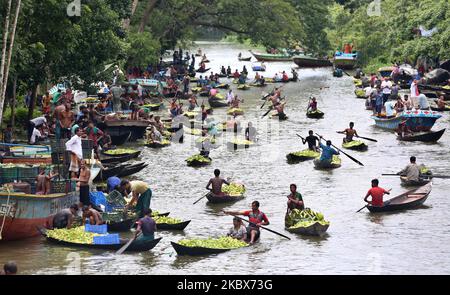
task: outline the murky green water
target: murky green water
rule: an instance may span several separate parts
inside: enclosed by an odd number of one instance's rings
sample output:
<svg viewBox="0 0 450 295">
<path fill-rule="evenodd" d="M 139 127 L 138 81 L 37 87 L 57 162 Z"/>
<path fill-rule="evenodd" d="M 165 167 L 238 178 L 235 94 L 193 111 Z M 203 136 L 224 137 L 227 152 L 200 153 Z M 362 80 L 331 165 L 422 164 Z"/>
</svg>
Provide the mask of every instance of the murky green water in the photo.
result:
<svg viewBox="0 0 450 295">
<path fill-rule="evenodd" d="M 248 91 L 237 91 L 244 99 L 245 116 L 240 118 L 243 124 L 252 121 L 259 131 L 259 144 L 246 151 L 229 152 L 224 145 L 210 153 L 214 163 L 209 167 L 197 169 L 187 167 L 184 160 L 197 152 L 193 144 L 194 137 L 187 134 L 185 144 L 176 144 L 161 150 L 143 149 L 142 159 L 151 165 L 134 177 L 150 182 L 153 191 L 152 208 L 171 212 L 171 216 L 192 221 L 183 233 L 159 232 L 163 239 L 151 252 L 116 256 L 112 253 L 74 249 L 50 245 L 40 238 L 0 244 L 0 263 L 12 259 L 18 261 L 20 273 L 35 274 L 55 274 L 76 273 L 78 264 L 82 274 L 448 274 L 450 267 L 449 243 L 450 239 L 448 209 L 450 205 L 448 180 L 435 179 L 433 189 L 423 208 L 400 213 L 374 216 L 366 212 L 354 213 L 364 205 L 362 200 L 370 186 L 370 179 L 380 177 L 380 185 L 396 195 L 405 191 L 396 177 L 381 177 L 381 173 L 397 172 L 407 164 L 411 155 L 417 155 L 419 163 L 426 163 L 437 175 L 450 173 L 448 150 L 450 138 L 447 132 L 437 144 L 409 143 L 397 141 L 393 133 L 376 128 L 364 106 L 364 100 L 355 99 L 353 83 L 351 77 L 333 78 L 330 69 L 303 69 L 299 71 L 301 82 L 288 84 L 283 88 L 288 102 L 286 109 L 289 120 L 281 123 L 267 118 L 261 119 L 261 93 L 270 89 L 254 88 Z M 187 237 L 209 237 L 225 234 L 232 223 L 231 217 L 221 214 L 222 209 L 248 209 L 252 200 L 259 200 L 271 223 L 270 227 L 292 237 L 290 241 L 264 231 L 261 240 L 256 246 L 207 257 L 178 257 L 169 243 Z M 304 148 L 295 133 L 305 134 L 311 128 L 340 145 L 342 135 L 335 132 L 345 128 L 353 120 L 359 135 L 378 139 L 378 143 L 369 142 L 369 151 L 349 153 L 365 164 L 362 168 L 344 156 L 341 168 L 328 172 L 315 170 L 311 161 L 295 165 L 287 165 L 285 155 Z M 290 183 L 297 183 L 308 207 L 321 212 L 332 222 L 325 238 L 309 238 L 293 235 L 284 231 L 284 216 Z M 247 198 L 230 206 L 209 206 L 205 200 L 193 205 L 194 201 L 205 194 L 205 186 L 215 168 L 221 168 L 223 176 L 242 181 L 247 187 Z M 207 44 L 200 45 L 211 61 L 210 66 L 217 72 L 221 65 L 231 65 L 233 70 L 246 65 L 252 78 L 251 62 L 242 63 L 237 61 L 238 52 L 243 52 L 243 56 L 249 55 L 245 48 L 230 44 Z M 309 95 L 317 96 L 320 110 L 326 112 L 323 120 L 306 119 L 305 112 Z M 267 63 L 268 71 L 263 75 L 271 76 L 277 71 L 290 70 L 294 63 Z M 447 113 L 435 125 L 434 130 L 448 127 L 449 119 Z M 225 109 L 215 111 L 214 118 L 224 118 Z"/>
</svg>

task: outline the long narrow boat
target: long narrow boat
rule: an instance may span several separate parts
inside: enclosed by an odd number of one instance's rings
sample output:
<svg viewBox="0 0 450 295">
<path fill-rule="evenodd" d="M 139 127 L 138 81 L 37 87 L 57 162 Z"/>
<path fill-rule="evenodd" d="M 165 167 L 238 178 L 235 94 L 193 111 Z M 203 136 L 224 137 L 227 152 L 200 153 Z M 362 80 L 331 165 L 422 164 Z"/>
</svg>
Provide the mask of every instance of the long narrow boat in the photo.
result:
<svg viewBox="0 0 450 295">
<path fill-rule="evenodd" d="M 126 167 L 116 176 L 120 177 L 124 177 L 132 175 L 141 171 L 146 168 L 149 164 L 145 164 L 143 161 L 142 163 L 140 163 Z"/>
<path fill-rule="evenodd" d="M 355 54 L 351 53 L 351 54 L 342 53 L 340 54 L 335 54 L 334 60 L 333 63 L 336 68 L 345 69 L 353 69 L 356 65 L 358 58 L 357 54 Z"/>
<path fill-rule="evenodd" d="M 238 57 L 238 60 L 241 61 L 250 61 L 252 57 L 250 56 L 251 57 L 241 58 L 243 57 Z"/>
<path fill-rule="evenodd" d="M 199 247 L 189 247 L 178 244 L 174 242 L 171 242 L 172 247 L 174 248 L 178 255 L 182 256 L 186 255 L 191 256 L 198 256 L 203 255 L 218 254 L 226 252 L 231 250 L 233 249 L 218 249 Z"/>
<path fill-rule="evenodd" d="M 435 132 L 422 133 L 404 136 L 398 136 L 397 139 L 403 141 L 412 141 L 431 142 L 436 142 L 441 138 L 444 133 L 446 129 L 442 129 L 442 130 Z"/>
<path fill-rule="evenodd" d="M 205 197 L 207 198 L 209 203 L 216 204 L 227 203 L 231 203 L 236 202 L 245 198 L 244 195 L 236 196 L 222 195 L 224 196 L 218 196 L 211 193 L 210 193 Z"/>
<path fill-rule="evenodd" d="M 132 154 L 126 154 L 128 155 L 118 156 L 115 157 L 102 155 L 100 157 L 100 161 L 103 163 L 107 164 L 112 163 L 123 163 L 128 161 L 134 158 L 134 155 Z"/>
<path fill-rule="evenodd" d="M 2 191 L 0 194 L 0 222 L 5 224 L 1 233 L 2 241 L 19 240 L 40 235 L 36 228 L 40 226 L 51 227 L 54 215 L 63 209 L 68 207 L 72 204 L 79 202 L 79 196 L 74 191 L 67 194 L 38 195 L 14 193 L 9 194 Z"/>
<path fill-rule="evenodd" d="M 327 67 L 332 66 L 332 62 L 331 61 L 327 59 L 317 58 L 310 56 L 305 55 L 301 55 L 299 56 L 295 56 L 293 59 L 294 63 L 298 65 L 300 67 L 310 68 L 323 67 Z"/>
<path fill-rule="evenodd" d="M 419 132 L 430 131 L 437 119 L 441 118 L 443 116 L 435 112 L 429 111 L 418 110 L 414 111 L 408 111 L 400 113 L 398 116 L 390 118 L 383 117 L 373 116 L 372 117 L 375 121 L 376 126 L 384 129 L 395 130 L 397 129 L 399 124 L 404 120 L 406 120 L 406 124 L 409 129 L 414 132 Z"/>
<path fill-rule="evenodd" d="M 425 202 L 429 195 L 432 189 L 432 182 L 416 189 L 411 190 L 400 195 L 385 202 L 382 207 L 378 207 L 369 205 L 367 207 L 370 212 L 374 213 L 395 211 L 413 209 L 420 207 Z"/>
<path fill-rule="evenodd" d="M 450 107 L 449 105 L 445 105 L 444 109 L 439 108 L 437 107 L 431 106 L 431 110 L 434 111 L 441 112 L 450 111 Z"/>
<path fill-rule="evenodd" d="M 210 106 L 211 107 L 213 108 L 228 107 L 228 103 L 227 105 L 226 101 L 220 99 L 216 99 L 210 98 L 209 100 L 208 98 L 208 102 Z"/>
<path fill-rule="evenodd" d="M 131 137 L 130 135 L 129 141 L 136 141 L 136 140 L 144 137 L 146 129 L 150 124 L 148 121 L 140 120 L 114 120 L 112 121 L 105 121 L 106 129 L 111 136 L 121 136 L 130 132 L 131 132 Z"/>
<path fill-rule="evenodd" d="M 121 173 L 121 171 L 125 168 L 125 164 L 124 164 L 113 167 L 109 167 L 104 169 L 101 169 L 99 173 L 94 179 L 95 183 L 96 182 L 106 181 L 109 177 L 115 176 Z"/>
<path fill-rule="evenodd" d="M 130 139 L 131 135 L 131 130 L 130 132 L 126 132 L 122 134 L 116 135 L 110 135 L 112 143 L 112 144 L 117 146 L 122 145 L 128 141 Z"/>
<path fill-rule="evenodd" d="M 59 245 L 64 246 L 80 248 L 116 251 L 122 247 L 130 241 L 127 239 L 121 239 L 119 244 L 106 245 L 92 244 L 85 244 L 69 242 L 56 239 L 48 237 L 45 229 L 39 229 L 40 233 L 45 237 L 48 242 Z M 144 243 L 140 242 L 132 242 L 125 252 L 144 252 L 148 251 L 152 249 L 159 243 L 162 238 L 158 238 Z"/>
<path fill-rule="evenodd" d="M 286 54 L 268 54 L 256 53 L 250 50 L 250 51 L 255 58 L 259 61 L 279 61 L 288 62 L 292 60 L 292 55 Z"/>
<path fill-rule="evenodd" d="M 109 151 L 102 151 L 102 154 L 110 157 L 117 158 L 121 158 L 128 155 L 132 158 L 131 159 L 139 157 L 139 156 L 141 153 L 141 151 L 125 152 L 126 153 L 114 154 L 109 152 L 112 150 L 107 150 Z"/>
<path fill-rule="evenodd" d="M 200 68 L 195 71 L 199 73 L 204 73 L 210 70 L 212 68 L 208 68 L 202 69 Z"/>
<path fill-rule="evenodd" d="M 191 221 L 192 220 L 187 220 L 189 221 L 184 221 L 176 224 L 158 223 L 156 224 L 157 230 L 184 230 L 188 225 Z"/>
</svg>

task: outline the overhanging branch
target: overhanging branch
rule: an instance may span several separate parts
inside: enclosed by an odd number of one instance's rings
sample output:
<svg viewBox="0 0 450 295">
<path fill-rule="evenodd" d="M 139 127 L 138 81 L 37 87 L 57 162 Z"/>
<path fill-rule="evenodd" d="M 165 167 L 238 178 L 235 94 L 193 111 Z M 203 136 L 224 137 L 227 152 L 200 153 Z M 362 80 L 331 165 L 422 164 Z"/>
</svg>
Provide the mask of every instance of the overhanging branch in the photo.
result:
<svg viewBox="0 0 450 295">
<path fill-rule="evenodd" d="M 199 21 L 194 21 L 192 24 L 194 25 L 207 27 L 211 27 L 219 29 L 233 32 L 239 34 L 247 34 L 251 33 L 249 31 L 245 31 L 235 28 L 225 25 L 215 23 L 211 23 Z"/>
</svg>

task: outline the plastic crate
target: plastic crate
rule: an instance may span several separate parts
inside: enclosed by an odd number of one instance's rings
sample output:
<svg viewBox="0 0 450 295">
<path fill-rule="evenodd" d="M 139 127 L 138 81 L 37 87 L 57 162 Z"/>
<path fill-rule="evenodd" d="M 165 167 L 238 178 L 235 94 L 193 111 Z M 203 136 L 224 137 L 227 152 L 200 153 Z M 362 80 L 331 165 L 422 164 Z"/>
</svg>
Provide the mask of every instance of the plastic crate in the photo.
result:
<svg viewBox="0 0 450 295">
<path fill-rule="evenodd" d="M 51 183 L 51 192 L 54 193 L 68 193 L 70 190 L 71 192 L 71 180 L 53 180 Z"/>
<path fill-rule="evenodd" d="M 82 151 L 83 159 L 90 159 L 92 156 L 92 152 L 93 148 L 86 148 L 88 149 L 83 148 Z"/>
<path fill-rule="evenodd" d="M 17 181 L 17 178 L 11 179 L 13 178 L 0 177 L 0 185 L 11 183 L 15 183 L 13 182 Z"/>
<path fill-rule="evenodd" d="M 120 244 L 119 234 L 107 234 L 109 235 L 101 236 L 94 236 L 93 239 L 93 244 L 100 245 L 109 245 Z"/>
<path fill-rule="evenodd" d="M 102 225 L 95 225 L 85 224 L 85 231 L 88 232 L 96 233 L 101 234 L 107 234 L 107 226 L 106 224 Z"/>
<path fill-rule="evenodd" d="M 90 192 L 90 200 L 92 204 L 97 206 L 102 205 L 106 207 L 107 203 L 106 197 L 105 196 L 103 192 L 102 192 L 96 191 L 98 192 Z"/>
<path fill-rule="evenodd" d="M 17 168 L 18 172 L 18 179 L 25 179 L 32 178 L 37 176 L 39 172 L 39 167 L 19 167 Z"/>
<path fill-rule="evenodd" d="M 18 171 L 17 167 L 6 168 L 4 167 L 0 167 L 0 177 L 3 178 L 13 179 L 17 179 L 18 175 Z"/>
<path fill-rule="evenodd" d="M 122 206 L 113 205 L 109 203 L 108 202 L 105 206 L 105 212 L 109 212 L 108 213 L 115 211 L 117 209 L 123 209 L 126 207 Z"/>
</svg>

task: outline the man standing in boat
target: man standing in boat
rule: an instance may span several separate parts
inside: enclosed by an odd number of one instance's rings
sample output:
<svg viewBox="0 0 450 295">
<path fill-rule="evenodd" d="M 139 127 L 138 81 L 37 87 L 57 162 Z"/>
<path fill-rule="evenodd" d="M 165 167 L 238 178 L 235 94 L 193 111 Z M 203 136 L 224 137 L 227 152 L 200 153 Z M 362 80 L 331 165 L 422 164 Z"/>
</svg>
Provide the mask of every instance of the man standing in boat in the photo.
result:
<svg viewBox="0 0 450 295">
<path fill-rule="evenodd" d="M 384 206 L 383 205 L 383 198 L 384 194 L 390 194 L 390 192 L 378 186 L 379 184 L 379 180 L 374 178 L 371 182 L 372 187 L 367 193 L 364 199 L 365 202 L 373 206 L 380 207 Z M 372 199 L 370 202 L 368 199 L 369 195 L 370 197 L 371 195 Z"/>
<path fill-rule="evenodd" d="M 420 171 L 419 167 L 416 163 L 416 158 L 417 157 L 414 156 L 410 157 L 410 164 L 407 165 L 404 169 L 397 173 L 397 174 L 401 176 L 401 178 L 409 182 L 409 181 L 414 182 L 419 182 Z"/>
<path fill-rule="evenodd" d="M 72 174 L 72 178 L 75 178 L 79 171 L 79 164 L 83 158 L 82 149 L 82 142 L 81 138 L 82 132 L 83 132 L 81 128 L 77 128 L 75 131 L 75 135 L 66 143 L 66 150 L 71 152 L 71 154 L 69 170 Z"/>
<path fill-rule="evenodd" d="M 354 127 L 354 122 L 350 122 L 349 127 L 343 131 L 337 131 L 337 133 L 341 134 L 345 134 L 346 136 L 343 140 L 344 143 L 352 142 L 354 136 L 359 137 L 356 131 L 353 127 Z"/>
<path fill-rule="evenodd" d="M 215 169 L 214 172 L 215 177 L 210 179 L 206 187 L 207 190 L 211 191 L 212 194 L 219 196 L 220 196 L 225 194 L 222 192 L 222 186 L 223 184 L 230 185 L 230 183 L 226 180 L 220 177 L 220 173 L 221 173 L 219 169 Z M 212 189 L 211 187 L 212 185 Z"/>
<path fill-rule="evenodd" d="M 254 244 L 258 240 L 260 235 L 260 231 L 259 227 L 269 225 L 270 223 L 267 217 L 264 213 L 259 210 L 260 204 L 258 201 L 252 202 L 252 210 L 244 211 L 222 211 L 226 214 L 232 215 L 234 216 L 238 215 L 249 216 L 249 225 L 247 228 L 247 233 L 250 234 L 250 239 L 249 243 Z"/>
<path fill-rule="evenodd" d="M 122 180 L 121 185 L 122 190 L 125 192 L 125 196 L 132 192 L 132 198 L 129 204 L 125 208 L 125 212 L 130 207 L 136 203 L 134 211 L 138 214 L 140 218 L 144 217 L 144 209 L 150 208 L 150 205 L 152 196 L 152 192 L 148 184 L 142 181 L 134 181 Z"/>
</svg>

